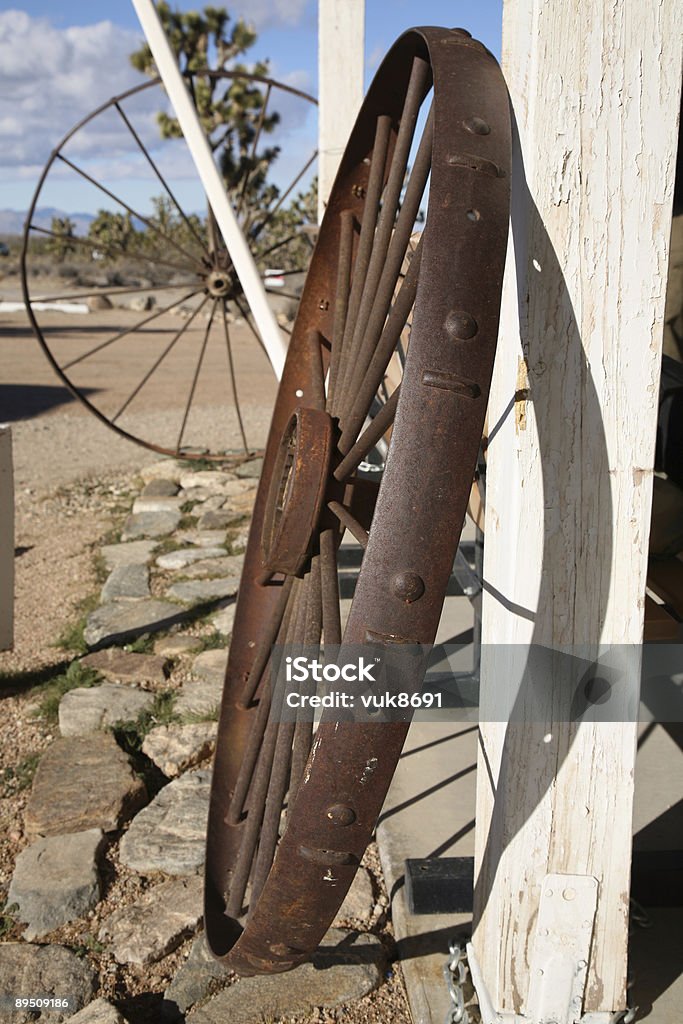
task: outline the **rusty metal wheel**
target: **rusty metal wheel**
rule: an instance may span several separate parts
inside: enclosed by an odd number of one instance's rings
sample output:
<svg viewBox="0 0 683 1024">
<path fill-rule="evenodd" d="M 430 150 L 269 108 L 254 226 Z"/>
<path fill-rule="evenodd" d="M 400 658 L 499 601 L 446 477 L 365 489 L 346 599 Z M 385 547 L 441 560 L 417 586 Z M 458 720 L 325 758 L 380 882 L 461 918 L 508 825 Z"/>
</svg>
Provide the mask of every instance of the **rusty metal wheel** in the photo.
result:
<svg viewBox="0 0 683 1024">
<path fill-rule="evenodd" d="M 262 344 L 239 281 L 203 192 L 192 185 L 197 176 L 183 137 L 160 138 L 154 112 L 171 110 L 161 81 L 155 78 L 105 102 L 68 132 L 54 150 L 41 175 L 27 217 L 21 258 L 25 306 L 40 345 L 63 383 L 96 417 L 122 436 L 159 453 L 188 458 L 225 459 L 230 436 L 239 433 L 245 452 L 250 446 L 239 402 L 242 345 L 230 323 L 240 316 L 250 331 L 250 343 Z M 287 268 L 312 249 L 308 233 L 293 230 L 274 240 L 268 233 L 274 217 L 316 161 L 316 151 L 290 167 L 291 181 L 262 207 L 249 206 L 247 184 L 260 176 L 263 138 L 274 113 L 290 119 L 297 130 L 316 101 L 306 93 L 268 78 L 238 71 L 195 71 L 185 74 L 192 93 L 209 83 L 217 95 L 238 88 L 246 108 L 260 110 L 248 152 L 232 152 L 233 161 L 247 161 L 249 170 L 235 199 L 236 215 L 259 266 L 284 264 L 277 277 L 279 301 L 296 307 L 304 271 Z M 97 238 L 63 234 L 40 222 L 41 209 L 59 207 L 65 181 L 70 178 L 82 185 L 84 206 L 87 194 L 116 219 L 117 232 Z M 84 281 L 46 292 L 40 284 L 44 245 L 64 248 L 91 261 L 85 270 L 67 266 L 66 270 L 83 273 Z M 94 299 L 118 304 L 96 329 L 97 337 L 76 322 L 78 309 Z M 164 396 L 176 391 L 178 376 L 187 379 L 185 399 L 175 410 Z M 148 396 L 154 388 L 160 410 L 150 426 Z M 210 418 L 196 414 L 200 397 L 214 406 Z M 195 206 L 189 214 L 178 197 L 181 185 Z M 111 149 L 108 160 L 97 156 L 105 144 Z M 142 429 L 154 431 L 143 435 L 137 419 L 145 411 Z M 266 353 L 258 371 L 269 372 Z M 126 376 L 133 379 L 125 388 L 118 383 Z M 122 308 L 138 304 L 139 312 Z M 126 363 L 131 373 L 120 372 Z"/>
<path fill-rule="evenodd" d="M 308 276 L 273 417 L 240 590 L 221 713 L 208 830 L 204 919 L 212 953 L 242 974 L 284 972 L 308 957 L 324 935 L 352 880 L 375 825 L 405 737 L 407 725 L 341 721 L 325 711 L 314 738 L 310 722 L 279 723 L 269 715 L 272 644 L 337 644 L 342 640 L 337 555 L 346 528 L 365 549 L 343 643 L 433 643 L 464 516 L 480 442 L 495 348 L 508 225 L 510 134 L 507 94 L 498 66 L 486 49 L 463 31 L 429 28 L 409 31 L 391 49 L 372 84 L 342 160 Z M 409 318 L 413 320 L 401 384 L 392 391 L 384 385 L 387 371 Z M 380 481 L 358 472 L 359 465 L 382 437 L 391 441 Z M 428 217 L 411 260 L 407 258 L 428 181 Z"/>
</svg>

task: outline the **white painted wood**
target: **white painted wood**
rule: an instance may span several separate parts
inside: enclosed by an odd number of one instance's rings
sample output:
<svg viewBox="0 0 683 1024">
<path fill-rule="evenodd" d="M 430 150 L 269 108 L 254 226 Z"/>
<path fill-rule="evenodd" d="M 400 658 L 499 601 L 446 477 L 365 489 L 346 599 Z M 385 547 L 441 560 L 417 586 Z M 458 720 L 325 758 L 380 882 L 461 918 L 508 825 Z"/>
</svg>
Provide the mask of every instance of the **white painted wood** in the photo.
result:
<svg viewBox="0 0 683 1024">
<path fill-rule="evenodd" d="M 319 103 L 318 220 L 321 221 L 340 161 L 363 99 L 364 85 L 364 36 L 365 0 L 319 0 Z"/>
<path fill-rule="evenodd" d="M 9 650 L 13 645 L 14 604 L 14 496 L 11 430 L 9 426 L 0 424 L 0 650 Z"/>
<path fill-rule="evenodd" d="M 213 211 L 276 376 L 280 380 L 286 355 L 286 342 L 268 302 L 258 269 L 238 224 L 206 137 L 198 118 L 191 98 L 163 29 L 152 0 L 132 0 L 157 67 L 186 141 L 203 187 Z"/>
<path fill-rule="evenodd" d="M 478 780 L 474 951 L 496 1010 L 525 1012 L 541 884 L 548 873 L 594 875 L 600 883 L 584 1011 L 608 1011 L 624 1007 L 635 732 L 633 703 L 638 683 L 638 648 L 642 635 L 656 414 L 681 76 L 682 6 L 675 0 L 651 4 L 588 0 L 580 6 L 537 0 L 504 0 L 503 65 L 519 130 L 513 169 L 513 229 L 504 291 L 501 339 L 490 406 L 484 579 L 481 735 Z M 592 660 L 604 645 L 621 645 L 620 682 L 611 690 L 620 722 L 571 725 L 567 659 L 538 665 L 533 682 L 523 671 L 530 645 L 581 645 Z M 513 723 L 500 722 L 501 690 L 517 693 Z"/>
</svg>

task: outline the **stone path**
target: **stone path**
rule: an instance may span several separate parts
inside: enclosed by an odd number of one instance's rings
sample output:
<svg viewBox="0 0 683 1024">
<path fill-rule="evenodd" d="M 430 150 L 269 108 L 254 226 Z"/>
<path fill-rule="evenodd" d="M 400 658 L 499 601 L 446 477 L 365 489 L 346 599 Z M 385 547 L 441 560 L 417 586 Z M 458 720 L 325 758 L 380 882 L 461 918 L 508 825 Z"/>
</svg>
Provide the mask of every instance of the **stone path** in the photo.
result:
<svg viewBox="0 0 683 1024">
<path fill-rule="evenodd" d="M 29 842 L 17 856 L 8 896 L 15 920 L 23 925 L 22 941 L 0 943 L 0 998 L 18 990 L 55 998 L 69 995 L 69 1009 L 30 1018 L 20 1010 L 3 1019 L 19 1024 L 30 1019 L 95 1024 L 165 1020 L 246 1024 L 340 1006 L 367 994 L 381 983 L 387 954 L 379 938 L 368 933 L 379 918 L 371 875 L 362 868 L 316 961 L 284 976 L 238 980 L 210 957 L 201 934 L 203 858 L 216 723 L 246 539 L 262 460 L 253 460 L 230 470 L 196 470 L 167 458 L 142 470 L 144 485 L 121 526 L 120 541 L 102 546 L 100 564 L 106 568 L 97 608 L 88 615 L 83 634 L 90 651 L 79 659 L 82 683 L 64 692 L 58 707 L 59 732 L 40 760 L 25 808 L 24 829 Z M 142 1014 L 117 999 L 129 971 L 138 993 L 142 970 L 157 970 L 156 998 Z M 68 946 L 79 933 L 87 942 L 79 957 Z"/>
</svg>

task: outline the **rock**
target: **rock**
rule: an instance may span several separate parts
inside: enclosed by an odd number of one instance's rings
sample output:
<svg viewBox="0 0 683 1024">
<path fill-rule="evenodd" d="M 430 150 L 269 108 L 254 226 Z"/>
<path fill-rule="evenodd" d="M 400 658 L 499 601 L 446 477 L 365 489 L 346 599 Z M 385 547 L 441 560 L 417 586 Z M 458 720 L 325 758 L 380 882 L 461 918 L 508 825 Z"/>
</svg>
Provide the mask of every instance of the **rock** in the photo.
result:
<svg viewBox="0 0 683 1024">
<path fill-rule="evenodd" d="M 3 1020 L 9 1024 L 26 1024 L 37 1019 L 48 1021 L 52 1024 L 58 1024 L 68 1018 L 72 1020 L 74 1011 L 78 1011 L 91 1000 L 96 984 L 96 974 L 90 965 L 64 946 L 9 942 L 0 944 L 0 993 L 28 997 L 38 997 L 60 999 L 68 999 L 68 1007 L 61 1011 L 56 1009 L 37 1018 L 35 1010 L 19 1010 L 3 1014 Z"/>
<path fill-rule="evenodd" d="M 157 545 L 153 540 L 139 540 L 124 543 L 102 546 L 101 552 L 107 569 L 111 570 L 120 566 L 137 564 L 141 565 L 146 563 Z"/>
<path fill-rule="evenodd" d="M 146 295 L 142 296 L 137 296 L 130 300 L 129 305 L 130 309 L 137 312 L 143 312 L 152 310 L 156 304 L 156 300 L 154 296 L 150 295 Z"/>
<path fill-rule="evenodd" d="M 145 633 L 168 629 L 181 619 L 177 605 L 154 599 L 150 600 L 111 602 L 98 608 L 89 615 L 84 633 L 85 642 L 89 647 L 102 646 L 109 644 L 120 643 Z"/>
<path fill-rule="evenodd" d="M 99 998 L 89 1004 L 75 1015 L 69 1019 L 69 1024 L 126 1024 L 125 1019 L 114 1006 L 114 1005 L 104 998 Z"/>
<path fill-rule="evenodd" d="M 333 926 L 339 927 L 341 922 L 348 920 L 369 922 L 374 909 L 375 901 L 370 874 L 366 868 L 360 867 L 346 896 L 333 922 Z"/>
<path fill-rule="evenodd" d="M 166 671 L 167 659 L 159 654 L 154 655 L 125 651 L 115 647 L 110 647 L 94 652 L 81 658 L 81 664 L 96 670 L 106 677 L 114 681 L 129 683 L 164 683 L 167 675 Z"/>
<path fill-rule="evenodd" d="M 244 560 L 242 555 L 225 555 L 224 550 L 219 557 L 212 557 L 196 561 L 192 565 L 188 565 L 182 575 L 187 578 L 208 578 L 221 576 L 226 577 L 235 577 L 241 575 Z"/>
<path fill-rule="evenodd" d="M 199 518 L 197 522 L 197 529 L 200 531 L 215 531 L 222 530 L 224 535 L 226 529 L 231 525 L 241 521 L 242 514 L 227 510 L 221 510 L 219 511 L 208 511 L 203 513 Z"/>
<path fill-rule="evenodd" d="M 17 918 L 28 925 L 24 933 L 24 939 L 39 938 L 68 922 L 84 916 L 99 901 L 100 885 L 97 868 L 97 860 L 105 836 L 99 828 L 82 832 L 39 839 L 18 855 L 7 898 L 9 904 L 18 903 Z"/>
<path fill-rule="evenodd" d="M 246 525 L 237 530 L 232 536 L 230 543 L 230 547 L 235 554 L 246 549 L 249 538 L 250 528 L 250 524 L 246 524 Z"/>
<path fill-rule="evenodd" d="M 160 537 L 167 536 L 175 530 L 180 521 L 180 513 L 176 511 L 165 511 L 161 512 L 144 512 L 128 515 L 120 538 L 124 541 L 147 537 Z"/>
<path fill-rule="evenodd" d="M 171 586 L 166 593 L 168 597 L 190 604 L 236 596 L 240 581 L 238 577 L 229 577 L 179 583 Z"/>
<path fill-rule="evenodd" d="M 260 478 L 263 466 L 263 458 L 259 457 L 248 461 L 236 467 L 233 471 L 238 478 L 256 479 Z"/>
<path fill-rule="evenodd" d="M 180 478 L 180 485 L 183 489 L 187 490 L 194 487 L 206 487 L 212 493 L 222 492 L 224 487 L 235 482 L 235 477 L 231 472 L 218 470 L 190 471 L 186 469 Z"/>
<path fill-rule="evenodd" d="M 201 512 L 216 511 L 221 509 L 226 500 L 225 496 L 221 494 L 217 495 L 211 495 L 201 502 Z"/>
<path fill-rule="evenodd" d="M 132 904 L 115 911 L 103 923 L 99 932 L 99 940 L 110 944 L 115 958 L 119 963 L 131 963 L 143 965 L 158 961 L 173 950 L 197 928 L 202 915 L 202 879 L 196 877 L 176 879 L 162 883 L 145 892 L 141 898 Z"/>
<path fill-rule="evenodd" d="M 75 1015 L 69 1019 L 69 1024 L 126 1024 L 125 1019 L 119 1012 L 109 1001 L 103 998 L 99 998 L 89 1004 Z"/>
<path fill-rule="evenodd" d="M 229 636 L 232 634 L 236 609 L 236 602 L 232 602 L 212 617 L 211 622 L 215 629 L 222 634 Z"/>
<path fill-rule="evenodd" d="M 221 965 L 212 955 L 208 949 L 203 933 L 194 940 L 188 958 L 181 966 L 172 982 L 165 992 L 161 1012 L 166 1019 L 177 1017 L 210 994 L 220 982 L 231 977 L 232 973 Z"/>
<path fill-rule="evenodd" d="M 153 871 L 162 871 L 170 875 L 189 875 L 200 871 L 204 861 L 206 832 L 211 772 L 205 768 L 186 774 L 163 788 L 151 803 L 136 816 L 120 843 L 120 859 L 127 866 L 143 874 Z"/>
<path fill-rule="evenodd" d="M 209 718 L 217 717 L 218 712 L 221 702 L 223 687 L 223 681 L 216 678 L 210 681 L 190 682 L 181 687 L 174 705 L 174 710 L 181 715 L 194 715 Z"/>
<path fill-rule="evenodd" d="M 256 494 L 256 490 L 251 490 L 232 496 L 227 499 L 220 514 L 226 511 L 230 510 L 235 514 L 245 515 L 246 514 L 251 514 L 255 500 Z"/>
<path fill-rule="evenodd" d="M 210 649 L 199 654 L 194 660 L 192 666 L 192 671 L 193 675 L 205 681 L 218 682 L 223 683 L 227 667 L 228 655 L 227 649 Z"/>
<path fill-rule="evenodd" d="M 226 529 L 218 529 L 216 530 L 205 530 L 199 531 L 195 530 L 179 531 L 177 535 L 178 540 L 202 548 L 208 548 L 224 546 L 226 538 Z"/>
<path fill-rule="evenodd" d="M 195 503 L 201 503 L 208 499 L 212 493 L 208 487 L 194 486 L 180 491 L 180 495 L 184 501 Z"/>
<path fill-rule="evenodd" d="M 100 828 L 106 832 L 115 830 L 147 801 L 147 794 L 143 782 L 134 774 L 128 758 L 111 735 L 105 733 L 94 736 L 59 738 L 47 749 L 38 766 L 25 812 L 25 830 L 28 837 L 80 832 L 87 829 Z"/>
<path fill-rule="evenodd" d="M 199 547 L 183 548 L 168 552 L 159 556 L 156 560 L 156 564 L 161 568 L 167 570 L 175 570 L 187 567 L 193 563 L 199 561 L 214 557 L 219 558 L 226 555 L 225 548 L 216 546 L 217 547 Z"/>
<path fill-rule="evenodd" d="M 141 493 L 141 497 L 173 497 L 178 495 L 179 485 L 176 481 L 160 478 L 156 478 L 150 480 L 144 487 Z"/>
<path fill-rule="evenodd" d="M 217 729 L 217 722 L 202 722 L 194 724 L 161 726 L 153 728 L 143 740 L 142 750 L 160 769 L 169 778 L 177 777 L 182 771 L 194 766 L 212 754 L 215 744 Z"/>
<path fill-rule="evenodd" d="M 89 311 L 93 312 L 112 309 L 113 305 L 109 298 L 105 295 L 96 294 L 89 297 L 86 301 Z"/>
<path fill-rule="evenodd" d="M 179 512 L 183 503 L 182 499 L 176 496 L 141 496 L 136 499 L 133 504 L 132 511 L 133 515 L 152 512 Z"/>
<path fill-rule="evenodd" d="M 160 637 L 155 644 L 155 650 L 159 655 L 163 655 L 170 658 L 195 652 L 201 649 L 203 642 L 202 638 L 193 636 L 179 635 L 172 635 L 167 637 Z"/>
<path fill-rule="evenodd" d="M 154 695 L 140 688 L 112 683 L 105 683 L 101 685 L 88 688 L 76 688 L 69 691 L 61 698 L 58 711 L 61 736 L 80 736 L 99 731 L 111 726 L 117 722 L 134 720 L 144 711 L 152 707 Z"/>
<path fill-rule="evenodd" d="M 105 582 L 101 592 L 101 602 L 107 602 L 120 599 L 141 599 L 150 597 L 149 582 L 149 574 L 147 566 L 143 564 L 120 565 L 113 569 Z"/>
<path fill-rule="evenodd" d="M 179 484 L 181 476 L 187 474 L 187 463 L 183 460 L 166 458 L 149 465 L 141 469 L 139 474 L 146 485 L 152 480 L 161 479 Z"/>
<path fill-rule="evenodd" d="M 316 1008 L 331 1008 L 360 999 L 378 986 L 381 980 L 386 956 L 381 943 L 373 936 L 331 929 L 310 963 L 306 963 L 286 973 L 267 976 L 243 978 L 188 1015 L 187 1022 L 193 1024 L 259 1024 L 266 1019 L 312 1014 Z"/>
</svg>

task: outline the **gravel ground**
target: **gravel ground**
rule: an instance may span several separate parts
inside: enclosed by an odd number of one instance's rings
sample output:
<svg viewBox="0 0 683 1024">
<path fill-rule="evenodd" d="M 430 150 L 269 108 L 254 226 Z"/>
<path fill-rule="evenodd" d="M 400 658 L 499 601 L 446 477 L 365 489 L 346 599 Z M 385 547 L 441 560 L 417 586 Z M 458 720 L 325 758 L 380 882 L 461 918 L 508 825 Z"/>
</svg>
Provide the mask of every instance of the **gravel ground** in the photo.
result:
<svg viewBox="0 0 683 1024">
<path fill-rule="evenodd" d="M 94 557 L 108 532 L 121 521 L 140 485 L 135 471 L 155 459 L 152 454 L 117 437 L 73 403 L 67 402 L 28 418 L 12 414 L 16 521 L 15 647 L 12 652 L 0 653 L 0 689 L 5 726 L 0 736 L 0 897 L 3 903 L 17 853 L 27 845 L 21 824 L 35 762 L 58 732 L 35 714 L 38 698 L 35 688 L 50 672 L 67 666 L 72 656 L 57 644 L 61 635 L 82 613 L 82 600 L 97 592 L 101 582 Z M 162 991 L 190 947 L 184 946 L 161 962 L 146 968 L 121 967 L 107 954 L 94 951 L 91 944 L 101 917 L 137 894 L 141 880 L 121 865 L 113 853 L 106 857 L 105 898 L 86 925 L 81 921 L 58 930 L 50 940 L 82 947 L 101 973 L 104 994 L 116 999 L 132 1024 L 153 1019 L 145 1008 L 148 994 Z M 337 1020 L 350 1024 L 411 1024 L 400 969 L 394 964 L 380 990 L 350 1006 L 287 1020 L 301 1024 L 327 1024 Z M 12 370 L 0 383 L 0 396 L 11 397 L 14 385 L 53 380 L 39 348 L 31 341 L 23 315 L 4 315 L 0 321 L 1 366 Z M 255 388 L 246 407 L 246 419 L 258 443 L 264 443 L 274 390 L 271 377 L 264 376 L 261 388 Z M 376 848 L 372 845 L 365 857 L 378 886 L 383 887 Z M 140 416 L 140 430 L 153 429 L 164 410 L 157 407 Z M 381 919 L 374 928 L 390 946 L 391 923 Z M 23 929 L 13 926 L 1 938 L 16 939 Z M 216 416 L 211 406 L 201 410 L 209 425 Z"/>
</svg>

